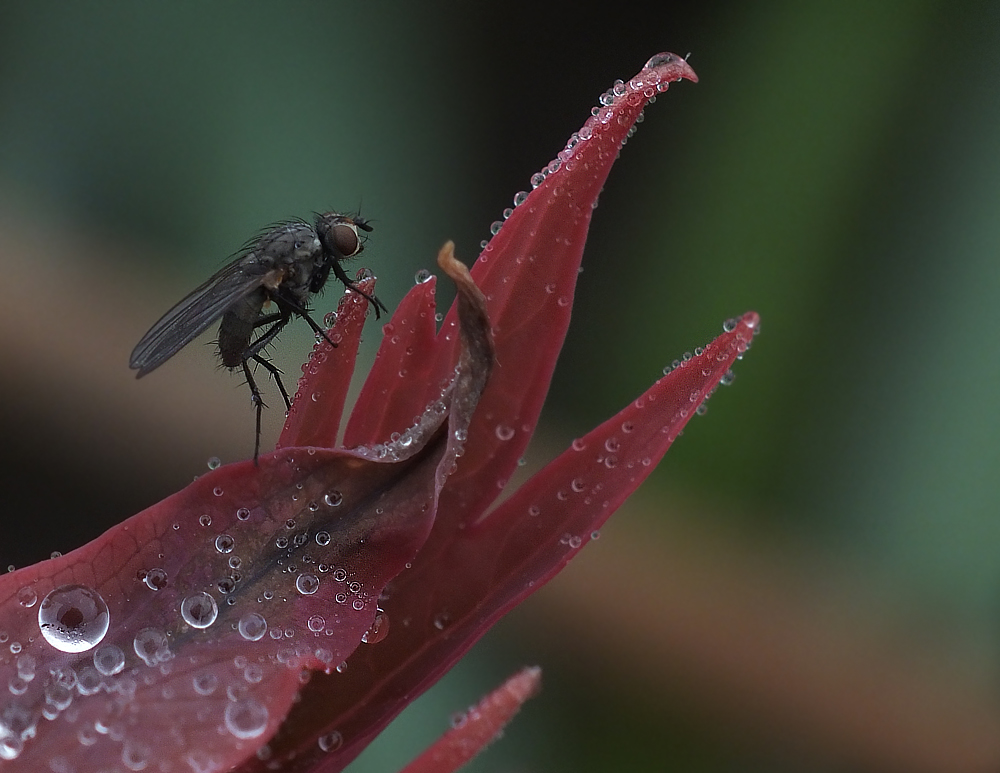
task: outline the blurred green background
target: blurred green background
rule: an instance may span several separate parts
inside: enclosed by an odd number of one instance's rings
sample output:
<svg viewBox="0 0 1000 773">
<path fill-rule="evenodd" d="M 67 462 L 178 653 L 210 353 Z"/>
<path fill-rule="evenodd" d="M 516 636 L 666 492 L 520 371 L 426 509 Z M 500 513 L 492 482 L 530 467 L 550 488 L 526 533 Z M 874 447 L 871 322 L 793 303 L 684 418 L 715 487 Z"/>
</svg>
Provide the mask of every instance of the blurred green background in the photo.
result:
<svg viewBox="0 0 1000 773">
<path fill-rule="evenodd" d="M 609 8 L 545 3 L 4 3 L 0 37 L 0 261 L 7 284 L 0 335 L 5 513 L 0 562 L 20 566 L 73 548 L 201 474 L 210 455 L 230 462 L 252 454 L 252 415 L 241 379 L 216 370 L 207 347 L 196 344 L 140 383 L 126 367 L 130 349 L 150 324 L 267 222 L 326 209 L 361 210 L 376 228 L 359 263 L 379 275 L 378 294 L 392 309 L 446 238 L 470 261 L 500 213 L 584 121 L 601 92 L 661 50 L 689 53 L 701 83 L 676 85 L 653 106 L 609 179 L 592 227 L 569 336 L 528 468 L 538 465 L 642 392 L 672 360 L 716 336 L 724 319 L 754 308 L 764 331 L 704 417 L 696 418 L 651 479 L 566 573 L 509 618 L 350 769 L 356 772 L 397 769 L 447 726 L 447 720 L 525 662 L 544 666 L 544 690 L 472 771 L 714 771 L 995 770 L 1000 763 L 1000 365 L 996 315 L 1000 290 L 1000 3 L 903 2 L 647 4 Z M 274 357 L 292 380 L 310 345 L 301 324 L 284 335 Z M 616 613 L 585 601 L 596 584 L 621 589 Z M 374 354 L 380 330 L 371 320 L 359 371 Z M 265 445 L 276 439 L 281 410 L 268 413 Z M 315 308 L 335 308 L 333 286 Z"/>
</svg>

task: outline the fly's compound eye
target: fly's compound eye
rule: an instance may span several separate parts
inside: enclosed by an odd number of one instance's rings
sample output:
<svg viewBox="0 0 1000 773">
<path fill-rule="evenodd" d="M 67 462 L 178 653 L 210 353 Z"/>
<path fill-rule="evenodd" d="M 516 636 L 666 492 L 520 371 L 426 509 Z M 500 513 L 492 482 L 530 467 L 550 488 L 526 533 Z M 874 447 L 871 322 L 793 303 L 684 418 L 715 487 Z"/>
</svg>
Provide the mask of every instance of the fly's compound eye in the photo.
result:
<svg viewBox="0 0 1000 773">
<path fill-rule="evenodd" d="M 344 257 L 352 257 L 363 251 L 363 246 L 356 226 L 352 223 L 340 223 L 331 226 L 329 230 L 329 241 L 331 247 Z"/>
</svg>

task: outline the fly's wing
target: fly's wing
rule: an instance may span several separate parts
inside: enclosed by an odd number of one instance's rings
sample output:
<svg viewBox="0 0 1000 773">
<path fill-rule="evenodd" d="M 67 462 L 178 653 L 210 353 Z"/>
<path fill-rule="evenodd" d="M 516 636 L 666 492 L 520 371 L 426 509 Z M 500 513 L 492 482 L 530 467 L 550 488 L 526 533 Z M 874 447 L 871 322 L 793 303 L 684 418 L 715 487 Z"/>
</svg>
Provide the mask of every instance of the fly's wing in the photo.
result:
<svg viewBox="0 0 1000 773">
<path fill-rule="evenodd" d="M 172 308 L 143 336 L 134 349 L 130 357 L 130 368 L 138 370 L 137 378 L 145 375 L 161 365 L 206 329 L 235 303 L 262 284 L 266 269 L 250 257 L 244 254 L 222 269 Z"/>
</svg>

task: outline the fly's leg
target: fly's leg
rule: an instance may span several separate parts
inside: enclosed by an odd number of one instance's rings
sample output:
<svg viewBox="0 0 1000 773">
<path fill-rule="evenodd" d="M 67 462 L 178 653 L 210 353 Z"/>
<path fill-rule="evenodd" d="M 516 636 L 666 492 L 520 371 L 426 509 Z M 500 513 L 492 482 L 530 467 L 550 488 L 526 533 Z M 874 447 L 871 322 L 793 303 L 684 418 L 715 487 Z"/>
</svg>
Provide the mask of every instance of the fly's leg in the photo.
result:
<svg viewBox="0 0 1000 773">
<path fill-rule="evenodd" d="M 286 298 L 276 298 L 275 301 L 289 315 L 293 313 L 302 318 L 310 325 L 316 335 L 320 336 L 335 349 L 338 345 L 331 340 L 321 326 L 313 320 L 309 313 L 308 309 L 302 307 Z"/>
<path fill-rule="evenodd" d="M 337 278 L 349 289 L 365 298 L 374 307 L 377 321 L 380 317 L 380 310 L 388 313 L 388 309 L 376 296 L 370 295 L 359 288 L 354 281 L 349 278 L 339 261 L 332 261 L 332 268 Z"/>
<path fill-rule="evenodd" d="M 260 446 L 262 409 L 266 407 L 258 387 L 248 364 L 248 359 L 243 359 L 242 366 L 247 383 L 251 391 L 251 401 L 255 408 L 256 412 L 256 428 L 254 458 L 254 465 L 257 466 Z"/>
<path fill-rule="evenodd" d="M 286 390 L 280 377 L 282 372 L 278 367 L 257 353 L 251 356 L 253 360 L 262 366 L 270 373 L 278 388 L 286 405 L 286 410 L 291 410 L 291 400 Z"/>
<path fill-rule="evenodd" d="M 287 391 L 280 377 L 281 373 L 279 368 L 259 354 L 254 353 L 247 356 L 242 363 L 243 370 L 249 387 L 251 391 L 251 400 L 256 412 L 256 428 L 254 458 L 254 465 L 258 461 L 260 446 L 262 411 L 266 407 L 249 365 L 251 359 L 266 369 L 274 380 L 285 403 L 287 411 L 291 409 L 291 401 Z"/>
</svg>

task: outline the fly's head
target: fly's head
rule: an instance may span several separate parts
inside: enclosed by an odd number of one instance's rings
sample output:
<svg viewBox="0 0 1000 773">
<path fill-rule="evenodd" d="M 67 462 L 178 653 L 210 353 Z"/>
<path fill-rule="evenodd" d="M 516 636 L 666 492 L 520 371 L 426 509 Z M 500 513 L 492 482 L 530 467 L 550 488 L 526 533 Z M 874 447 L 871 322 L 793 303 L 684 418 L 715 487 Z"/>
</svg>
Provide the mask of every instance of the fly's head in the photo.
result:
<svg viewBox="0 0 1000 773">
<path fill-rule="evenodd" d="M 358 229 L 369 232 L 373 229 L 362 217 L 352 217 L 334 212 L 330 212 L 317 216 L 315 229 L 325 254 L 338 261 L 358 255 L 364 249 L 364 239 Z"/>
</svg>

